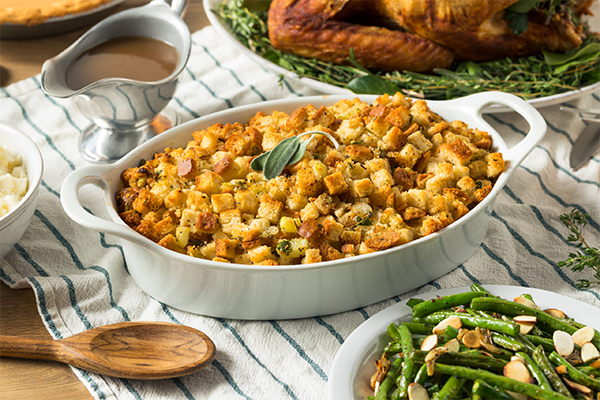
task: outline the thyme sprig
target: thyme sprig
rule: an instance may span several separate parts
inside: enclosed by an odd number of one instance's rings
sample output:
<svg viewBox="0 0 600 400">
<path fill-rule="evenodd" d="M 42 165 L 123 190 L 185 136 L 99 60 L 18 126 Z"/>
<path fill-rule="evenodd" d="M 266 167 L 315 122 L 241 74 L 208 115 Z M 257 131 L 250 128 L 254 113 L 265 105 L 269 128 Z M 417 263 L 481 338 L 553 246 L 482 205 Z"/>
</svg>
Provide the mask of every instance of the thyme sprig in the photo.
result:
<svg viewBox="0 0 600 400">
<path fill-rule="evenodd" d="M 239 41 L 258 55 L 302 77 L 312 78 L 328 84 L 349 89 L 357 93 L 369 93 L 385 91 L 400 90 L 409 96 L 437 100 L 451 99 L 482 91 L 502 91 L 514 94 L 528 100 L 570 91 L 600 81 L 600 51 L 594 56 L 571 61 L 567 69 L 563 70 L 564 65 L 550 65 L 546 59 L 547 53 L 529 57 L 511 58 L 485 63 L 463 62 L 456 62 L 447 70 L 436 70 L 434 76 L 405 71 L 396 71 L 388 73 L 375 72 L 369 73 L 349 54 L 349 65 L 337 65 L 280 51 L 273 47 L 268 37 L 267 12 L 254 10 L 254 6 L 246 8 L 244 0 L 229 0 L 215 10 L 229 27 Z M 600 37 L 589 34 L 581 48 L 593 44 L 600 45 Z M 557 2 L 553 0 L 548 6 L 556 7 Z M 258 2 L 263 6 L 268 2 Z"/>
<path fill-rule="evenodd" d="M 579 249 L 576 253 L 570 253 L 568 260 L 557 263 L 558 267 L 568 267 L 575 272 L 579 272 L 585 269 L 590 269 L 594 271 L 594 277 L 597 281 L 592 281 L 585 279 L 581 279 L 576 282 L 577 288 L 587 288 L 595 284 L 600 284 L 600 249 L 591 246 L 587 243 L 582 234 L 582 230 L 588 223 L 587 219 L 591 216 L 581 213 L 578 209 L 573 209 L 570 214 L 564 214 L 560 216 L 561 222 L 568 227 L 571 233 L 567 239 L 569 242 L 576 243 L 576 248 Z"/>
</svg>

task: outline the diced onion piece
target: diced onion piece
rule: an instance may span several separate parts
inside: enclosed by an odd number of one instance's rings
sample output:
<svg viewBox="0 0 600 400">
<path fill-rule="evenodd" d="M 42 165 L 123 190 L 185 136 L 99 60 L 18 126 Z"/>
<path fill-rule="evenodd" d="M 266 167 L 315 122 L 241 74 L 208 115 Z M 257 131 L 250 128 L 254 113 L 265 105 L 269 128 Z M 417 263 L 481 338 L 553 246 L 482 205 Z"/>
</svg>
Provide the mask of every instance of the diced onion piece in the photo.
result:
<svg viewBox="0 0 600 400">
<path fill-rule="evenodd" d="M 563 331 L 558 330 L 553 333 L 553 339 L 555 348 L 558 354 L 564 357 L 569 356 L 573 352 L 574 348 L 574 341 L 572 336 L 567 333 Z"/>
<path fill-rule="evenodd" d="M 572 334 L 572 336 L 574 343 L 580 346 L 581 346 L 585 343 L 589 342 L 593 339 L 595 332 L 593 328 L 589 326 L 587 326 L 578 330 Z"/>
</svg>

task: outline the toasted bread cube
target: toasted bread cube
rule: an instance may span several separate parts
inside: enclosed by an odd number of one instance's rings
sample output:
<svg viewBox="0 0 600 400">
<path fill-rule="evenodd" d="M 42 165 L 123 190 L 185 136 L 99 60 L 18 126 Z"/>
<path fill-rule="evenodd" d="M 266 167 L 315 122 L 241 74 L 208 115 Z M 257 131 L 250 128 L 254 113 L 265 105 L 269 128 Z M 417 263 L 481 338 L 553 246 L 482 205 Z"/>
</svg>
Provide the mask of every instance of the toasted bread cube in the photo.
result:
<svg viewBox="0 0 600 400">
<path fill-rule="evenodd" d="M 180 189 L 173 190 L 165 199 L 164 202 L 165 207 L 169 209 L 179 209 L 185 207 L 187 198 L 187 195 Z"/>
<path fill-rule="evenodd" d="M 401 106 L 396 108 L 389 112 L 385 119 L 389 123 L 401 129 L 404 129 L 412 121 L 412 117 L 410 112 L 408 108 L 403 106 Z"/>
<path fill-rule="evenodd" d="M 335 120 L 335 116 L 333 112 L 329 110 L 324 106 L 321 106 L 315 113 L 311 118 L 311 119 L 316 125 L 320 125 L 324 127 L 328 127 Z"/>
<path fill-rule="evenodd" d="M 288 208 L 295 211 L 299 211 L 301 210 L 307 205 L 308 201 L 307 197 L 299 194 L 294 193 L 294 194 L 289 195 L 286 200 L 286 204 Z"/>
<path fill-rule="evenodd" d="M 323 261 L 319 249 L 307 249 L 305 253 L 305 257 L 302 259 L 301 263 L 304 264 L 315 263 Z"/>
<path fill-rule="evenodd" d="M 426 138 L 420 130 L 411 134 L 406 138 L 407 142 L 413 144 L 417 148 L 423 152 L 426 152 L 432 149 L 433 145 L 431 141 Z"/>
<path fill-rule="evenodd" d="M 395 159 L 401 166 L 406 167 L 412 168 L 417 162 L 421 156 L 422 152 L 413 145 L 407 142 L 402 148 L 396 155 Z"/>
<path fill-rule="evenodd" d="M 259 218 L 263 218 L 267 220 L 272 224 L 277 224 L 279 220 L 284 207 L 283 203 L 265 194 L 260 202 L 257 214 Z"/>
<path fill-rule="evenodd" d="M 296 179 L 295 183 L 299 194 L 303 196 L 314 196 L 319 193 L 320 185 L 317 181 L 314 173 L 313 168 L 307 167 L 302 167 L 296 174 Z"/>
<path fill-rule="evenodd" d="M 308 111 L 306 107 L 301 107 L 303 108 L 296 109 L 288 118 L 285 123 L 284 128 L 287 131 L 294 131 L 292 130 L 300 129 L 307 119 L 308 119 L 309 115 Z"/>
<path fill-rule="evenodd" d="M 374 156 L 372 150 L 365 146 L 359 145 L 349 145 L 344 148 L 343 152 L 353 160 L 355 161 L 362 162 L 373 158 Z"/>
<path fill-rule="evenodd" d="M 350 144 L 355 141 L 361 136 L 365 129 L 362 118 L 358 117 L 353 117 L 343 121 L 337 131 L 338 136 L 343 144 Z"/>
<path fill-rule="evenodd" d="M 357 180 L 351 182 L 350 187 L 351 195 L 354 197 L 358 197 L 360 198 L 369 196 L 373 191 L 374 187 L 373 182 L 368 178 Z"/>
<path fill-rule="evenodd" d="M 475 180 L 486 177 L 487 169 L 487 165 L 485 161 L 481 160 L 476 160 L 472 162 L 468 165 L 468 166 L 470 170 L 470 177 L 474 179 Z"/>
<path fill-rule="evenodd" d="M 343 176 L 338 172 L 335 173 L 326 177 L 325 177 L 323 181 L 326 187 L 327 191 L 331 196 L 335 196 L 346 192 L 349 188 Z"/>
<path fill-rule="evenodd" d="M 340 237 L 344 230 L 344 226 L 336 221 L 333 217 L 329 215 L 320 222 L 326 239 L 333 242 L 337 242 L 340 241 Z"/>
<path fill-rule="evenodd" d="M 471 196 L 474 192 L 476 189 L 476 184 L 474 180 L 469 176 L 465 176 L 457 181 L 457 187 L 468 195 Z"/>
<path fill-rule="evenodd" d="M 177 240 L 172 234 L 168 234 L 168 235 L 163 237 L 158 243 L 161 246 L 179 253 L 184 254 L 186 253 L 185 248 L 181 246 Z"/>
<path fill-rule="evenodd" d="M 356 245 L 360 244 L 362 236 L 362 232 L 359 228 L 355 230 L 344 230 L 340 236 L 340 239 L 342 243 L 354 244 Z"/>
<path fill-rule="evenodd" d="M 489 178 L 496 178 L 504 169 L 504 162 L 502 154 L 498 152 L 493 153 L 489 153 L 486 157 L 487 164 L 486 175 Z"/>
<path fill-rule="evenodd" d="M 266 260 L 273 260 L 275 257 L 272 252 L 270 246 L 262 245 L 264 246 L 259 246 L 249 249 L 247 253 L 250 259 L 254 264 L 258 264 Z"/>
<path fill-rule="evenodd" d="M 223 211 L 231 210 L 235 208 L 235 204 L 234 199 L 232 194 L 228 193 L 224 193 L 222 194 L 213 194 L 211 197 L 211 202 L 215 213 L 220 213 Z"/>
<path fill-rule="evenodd" d="M 390 127 L 390 123 L 386 121 L 383 117 L 377 116 L 369 122 L 366 126 L 367 131 L 368 130 L 376 136 L 380 138 L 384 136 Z"/>
<path fill-rule="evenodd" d="M 211 155 L 217 150 L 218 138 L 217 134 L 211 131 L 201 130 L 203 131 L 197 131 L 193 133 L 194 139 L 197 144 L 197 148 L 199 148 L 202 155 Z"/>
<path fill-rule="evenodd" d="M 305 221 L 311 219 L 315 219 L 315 220 L 321 215 L 317 206 L 311 202 L 309 202 L 301 211 L 300 209 L 300 214 L 302 221 Z"/>
<path fill-rule="evenodd" d="M 218 223 L 218 217 L 212 213 L 206 212 L 199 212 L 198 217 L 196 224 L 196 230 L 201 233 L 213 233 L 216 231 Z"/>
<path fill-rule="evenodd" d="M 237 191 L 234 195 L 235 203 L 235 207 L 244 213 L 256 214 L 258 210 L 259 204 L 258 197 L 254 192 L 247 190 L 243 190 L 241 191 Z"/>
<path fill-rule="evenodd" d="M 470 161 L 473 153 L 470 147 L 462 140 L 455 140 L 449 144 L 442 144 L 438 149 L 439 154 L 446 160 L 454 164 L 461 165 L 467 165 Z"/>
<path fill-rule="evenodd" d="M 233 132 L 229 137 L 225 143 L 223 150 L 230 153 L 234 156 L 240 156 L 246 154 L 250 148 L 251 144 L 250 138 L 245 133 L 239 132 Z"/>
<path fill-rule="evenodd" d="M 218 257 L 222 257 L 228 259 L 233 259 L 236 253 L 236 249 L 240 242 L 238 240 L 224 239 L 215 239 L 215 252 Z"/>
<path fill-rule="evenodd" d="M 211 171 L 207 171 L 199 175 L 195 178 L 195 182 L 196 190 L 209 194 L 215 194 L 221 192 L 221 187 L 223 180 L 219 175 Z"/>
</svg>

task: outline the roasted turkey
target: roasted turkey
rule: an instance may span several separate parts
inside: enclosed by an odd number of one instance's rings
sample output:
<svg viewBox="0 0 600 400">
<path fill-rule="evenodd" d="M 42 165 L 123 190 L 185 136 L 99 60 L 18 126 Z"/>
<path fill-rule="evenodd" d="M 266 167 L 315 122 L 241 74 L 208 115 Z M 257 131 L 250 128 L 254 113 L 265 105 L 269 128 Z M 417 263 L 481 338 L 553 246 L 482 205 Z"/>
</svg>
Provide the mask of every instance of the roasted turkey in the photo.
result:
<svg viewBox="0 0 600 400">
<path fill-rule="evenodd" d="M 536 10 L 529 11 L 526 31 L 516 35 L 505 18 L 505 9 L 520 0 L 272 0 L 268 16 L 269 36 L 273 46 L 280 50 L 337 64 L 345 64 L 352 47 L 357 61 L 368 68 L 381 71 L 404 70 L 419 72 L 429 72 L 436 68 L 448 68 L 454 60 L 470 60 L 478 62 L 536 54 L 544 50 L 564 52 L 581 46 L 584 35 L 582 27 L 575 24 L 570 14 L 578 16 L 589 12 L 589 7 L 594 0 L 570 0 L 568 13 L 564 8 L 549 17 Z"/>
</svg>

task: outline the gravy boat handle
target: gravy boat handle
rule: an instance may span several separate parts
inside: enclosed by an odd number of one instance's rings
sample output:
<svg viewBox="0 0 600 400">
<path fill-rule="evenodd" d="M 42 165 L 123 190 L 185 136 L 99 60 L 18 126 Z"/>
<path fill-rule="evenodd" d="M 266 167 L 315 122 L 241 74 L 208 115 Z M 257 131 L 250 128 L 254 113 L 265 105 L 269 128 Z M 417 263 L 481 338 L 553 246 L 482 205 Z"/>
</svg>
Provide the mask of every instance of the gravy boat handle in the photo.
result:
<svg viewBox="0 0 600 400">
<path fill-rule="evenodd" d="M 190 0 L 172 0 L 168 1 L 164 0 L 152 0 L 150 4 L 148 5 L 153 5 L 157 4 L 162 5 L 169 5 L 173 12 L 183 18 L 187 9 L 188 4 Z"/>
<path fill-rule="evenodd" d="M 107 233 L 143 246 L 147 246 L 151 241 L 128 226 L 123 222 L 116 212 L 116 207 L 108 207 L 110 216 L 118 223 L 104 219 L 94 215 L 83 207 L 80 201 L 79 194 L 79 190 L 83 187 L 90 184 L 96 185 L 103 191 L 106 204 L 112 204 L 114 200 L 113 194 L 108 183 L 110 179 L 109 173 L 114 169 L 114 164 L 107 165 L 92 165 L 79 168 L 69 174 L 63 183 L 61 188 L 60 197 L 63 208 L 69 217 L 79 224 L 92 230 Z"/>
</svg>

